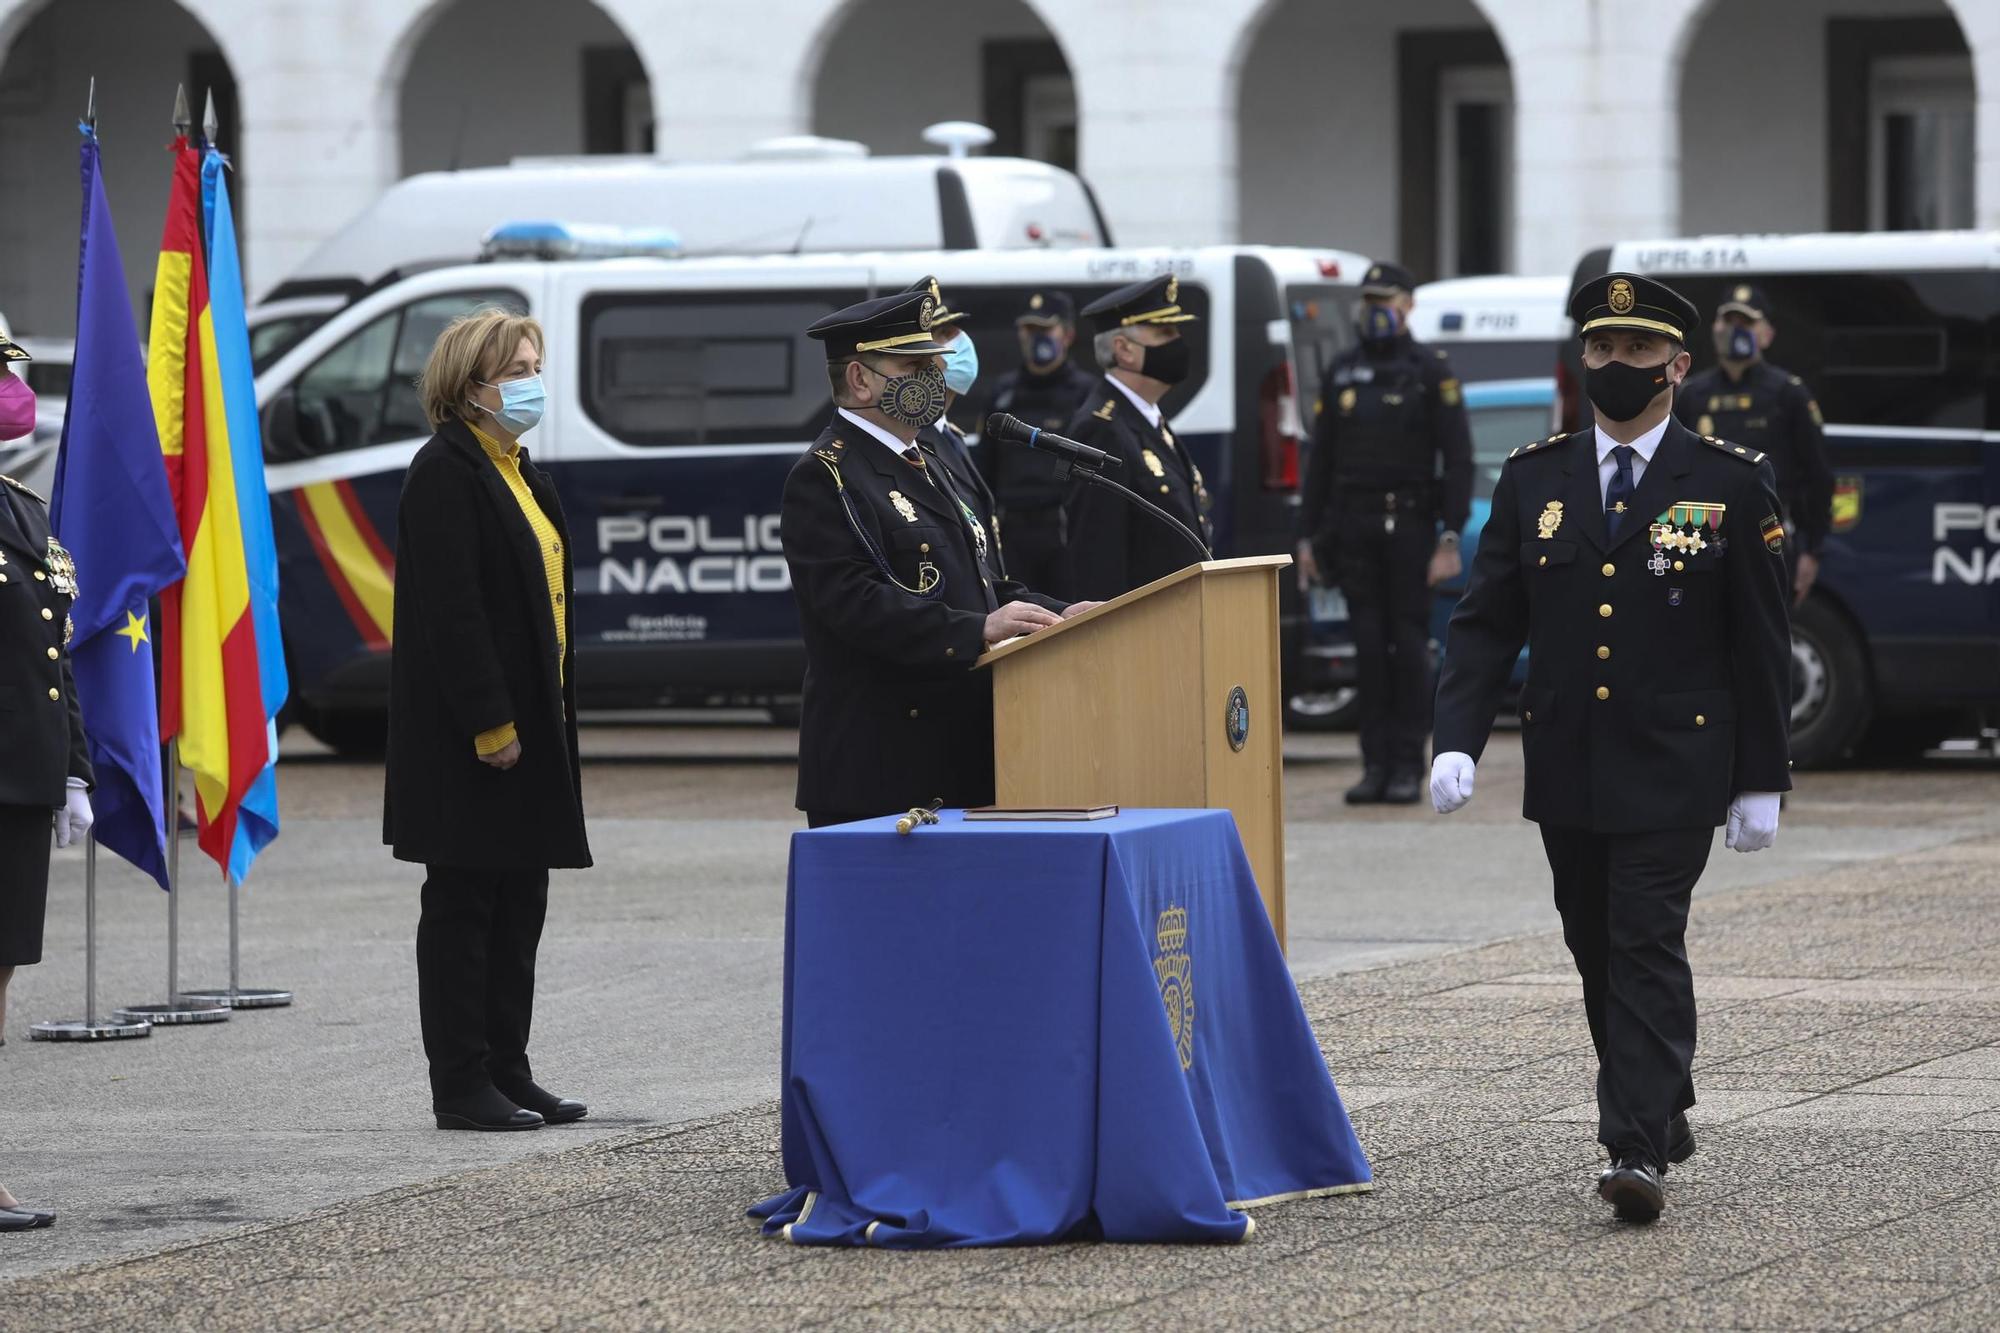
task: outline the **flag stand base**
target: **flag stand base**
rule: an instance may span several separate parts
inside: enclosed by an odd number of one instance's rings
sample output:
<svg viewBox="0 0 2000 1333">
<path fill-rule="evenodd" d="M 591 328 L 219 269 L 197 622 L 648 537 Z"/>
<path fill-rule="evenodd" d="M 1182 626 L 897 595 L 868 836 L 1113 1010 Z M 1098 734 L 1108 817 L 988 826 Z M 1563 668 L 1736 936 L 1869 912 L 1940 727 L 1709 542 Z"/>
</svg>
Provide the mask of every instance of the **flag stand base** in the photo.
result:
<svg viewBox="0 0 2000 1333">
<path fill-rule="evenodd" d="M 227 1021 L 231 1013 L 229 1008 L 213 1004 L 181 1001 L 167 1004 L 127 1006 L 114 1010 L 114 1018 L 122 1022 L 142 1022 L 157 1026 L 168 1026 L 211 1023 Z"/>
<path fill-rule="evenodd" d="M 97 1021 L 72 1020 L 37 1023 L 30 1028 L 30 1039 L 36 1041 L 95 1041 L 145 1038 L 151 1035 L 151 1022 Z"/>
<path fill-rule="evenodd" d="M 294 993 L 287 990 L 243 987 L 239 988 L 195 989 L 182 992 L 183 1001 L 224 1006 L 233 1009 L 252 1009 L 285 1007 L 294 1003 Z"/>
</svg>

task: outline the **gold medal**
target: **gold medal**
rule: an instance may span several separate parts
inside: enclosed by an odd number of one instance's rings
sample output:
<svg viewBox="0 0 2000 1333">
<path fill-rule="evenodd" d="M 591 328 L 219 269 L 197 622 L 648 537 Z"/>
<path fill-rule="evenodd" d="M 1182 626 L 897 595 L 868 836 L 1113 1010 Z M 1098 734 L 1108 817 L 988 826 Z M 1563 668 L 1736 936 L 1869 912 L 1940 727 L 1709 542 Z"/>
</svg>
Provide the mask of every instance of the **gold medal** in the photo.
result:
<svg viewBox="0 0 2000 1333">
<path fill-rule="evenodd" d="M 902 518 L 908 523 L 916 523 L 917 516 L 913 503 L 898 490 L 891 490 L 889 494 L 890 501 Z"/>
<path fill-rule="evenodd" d="M 1142 453 L 1143 460 L 1147 468 L 1154 477 L 1165 477 L 1165 470 L 1163 464 L 1156 454 L 1151 449 L 1144 449 Z"/>
<path fill-rule="evenodd" d="M 1561 501 L 1550 500 L 1537 520 L 1539 539 L 1549 539 L 1553 537 L 1563 519 L 1563 505 Z"/>
</svg>

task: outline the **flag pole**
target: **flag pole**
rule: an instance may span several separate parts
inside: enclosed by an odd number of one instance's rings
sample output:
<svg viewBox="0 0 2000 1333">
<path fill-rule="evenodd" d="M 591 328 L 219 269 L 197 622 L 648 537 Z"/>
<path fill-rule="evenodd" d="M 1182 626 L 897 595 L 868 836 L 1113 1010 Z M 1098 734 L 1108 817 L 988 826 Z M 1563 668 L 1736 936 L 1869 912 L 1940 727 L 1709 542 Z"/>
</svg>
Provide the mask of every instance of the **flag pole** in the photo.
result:
<svg viewBox="0 0 2000 1333">
<path fill-rule="evenodd" d="M 180 815 L 179 798 L 181 766 L 178 755 L 178 737 L 167 744 L 168 771 L 166 816 L 168 823 L 167 858 L 169 887 L 167 944 L 168 972 L 168 999 L 162 1003 L 121 1007 L 113 1012 L 120 1021 L 143 1021 L 157 1026 L 225 1022 L 230 1016 L 230 1007 L 205 999 L 183 995 L 178 988 L 178 910 L 183 884 L 179 869 Z"/>
<path fill-rule="evenodd" d="M 266 988 L 246 988 L 240 985 L 240 879 L 225 869 L 228 897 L 229 944 L 229 981 L 226 989 L 204 988 L 183 993 L 189 1001 L 214 1003 L 237 1009 L 286 1007 L 293 1003 L 294 995 L 289 990 Z M 207 90 L 202 127 L 205 143 L 212 148 L 219 134 L 219 121 L 212 87 Z"/>
<path fill-rule="evenodd" d="M 96 879 L 97 845 L 94 833 L 85 833 L 86 993 L 85 1017 L 81 1020 L 50 1021 L 33 1025 L 30 1030 L 31 1041 L 99 1041 L 150 1037 L 152 1025 L 144 1021 L 97 1021 L 96 955 Z"/>
</svg>

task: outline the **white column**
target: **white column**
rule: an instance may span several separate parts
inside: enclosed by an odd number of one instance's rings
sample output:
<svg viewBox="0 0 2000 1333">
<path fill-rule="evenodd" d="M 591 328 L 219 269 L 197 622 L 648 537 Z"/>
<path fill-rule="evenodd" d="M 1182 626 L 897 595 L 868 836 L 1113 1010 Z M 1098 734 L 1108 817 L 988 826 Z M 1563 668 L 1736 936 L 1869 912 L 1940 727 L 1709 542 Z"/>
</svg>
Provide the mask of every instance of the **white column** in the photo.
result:
<svg viewBox="0 0 2000 1333">
<path fill-rule="evenodd" d="M 1985 229 L 2000 228 L 2000 7 L 1987 0 L 1956 0 L 1955 14 L 1972 55 L 1975 85 L 1975 181 L 1974 226 Z"/>
<path fill-rule="evenodd" d="M 1234 68 L 1241 58 L 1243 29 L 1262 0 L 1045 0 L 1038 7 L 1057 39 L 1070 66 L 1078 98 L 1080 173 L 1095 189 L 1115 239 L 1126 245 L 1194 245 L 1237 239 L 1237 108 Z"/>
<path fill-rule="evenodd" d="M 1679 69 L 1689 24 L 1703 7 L 1702 0 L 1657 0 L 1641 6 L 1607 0 L 1539 0 L 1531 5 L 1494 6 L 1496 28 L 1510 57 L 1516 110 L 1515 185 L 1516 272 L 1569 274 L 1584 251 L 1622 239 L 1669 235 L 1679 230 Z"/>
</svg>

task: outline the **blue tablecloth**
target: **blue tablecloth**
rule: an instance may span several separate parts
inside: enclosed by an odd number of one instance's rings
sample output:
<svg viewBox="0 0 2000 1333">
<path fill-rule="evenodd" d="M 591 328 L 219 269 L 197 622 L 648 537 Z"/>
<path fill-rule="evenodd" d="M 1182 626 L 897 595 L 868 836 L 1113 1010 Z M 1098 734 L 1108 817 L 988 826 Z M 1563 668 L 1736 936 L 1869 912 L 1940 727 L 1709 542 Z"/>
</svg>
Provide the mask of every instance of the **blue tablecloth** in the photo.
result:
<svg viewBox="0 0 2000 1333">
<path fill-rule="evenodd" d="M 1091 823 L 967 823 L 956 810 L 904 837 L 888 818 L 799 833 L 792 840 L 785 957 L 782 1130 L 788 1189 L 750 1211 L 794 1243 L 916 1248 L 1042 1242 L 1095 1237 L 1118 1241 L 1241 1241 L 1252 1227 L 1241 1208 L 1280 1199 L 1369 1188 L 1370 1171 L 1298 999 L 1228 811 L 1140 809 Z"/>
</svg>

